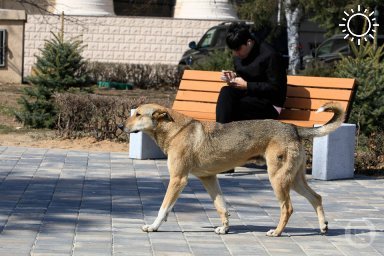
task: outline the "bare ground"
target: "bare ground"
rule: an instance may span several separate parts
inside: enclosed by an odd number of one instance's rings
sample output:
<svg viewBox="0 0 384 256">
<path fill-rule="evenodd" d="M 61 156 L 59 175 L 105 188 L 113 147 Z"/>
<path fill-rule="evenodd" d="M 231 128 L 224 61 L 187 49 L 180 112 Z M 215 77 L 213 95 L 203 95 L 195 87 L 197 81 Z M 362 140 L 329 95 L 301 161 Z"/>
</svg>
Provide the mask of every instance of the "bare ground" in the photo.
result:
<svg viewBox="0 0 384 256">
<path fill-rule="evenodd" d="M 57 138 L 55 131 L 49 130 L 41 130 L 27 129 L 23 128 L 21 124 L 17 122 L 13 114 L 13 111 L 19 108 L 18 100 L 22 95 L 22 89 L 28 86 L 24 84 L 4 84 L 0 83 L 0 146 L 19 146 L 26 147 L 49 148 L 67 149 L 74 150 L 99 151 L 112 152 L 128 152 L 128 143 L 116 142 L 107 140 L 101 141 L 97 141 L 93 138 L 89 137 L 74 140 Z M 172 102 L 175 94 L 175 92 L 171 90 L 162 91 L 154 90 L 144 90 L 136 89 L 128 91 L 106 90 L 96 90 L 96 93 L 104 95 L 120 95 L 128 97 L 143 97 L 161 99 Z"/>
</svg>

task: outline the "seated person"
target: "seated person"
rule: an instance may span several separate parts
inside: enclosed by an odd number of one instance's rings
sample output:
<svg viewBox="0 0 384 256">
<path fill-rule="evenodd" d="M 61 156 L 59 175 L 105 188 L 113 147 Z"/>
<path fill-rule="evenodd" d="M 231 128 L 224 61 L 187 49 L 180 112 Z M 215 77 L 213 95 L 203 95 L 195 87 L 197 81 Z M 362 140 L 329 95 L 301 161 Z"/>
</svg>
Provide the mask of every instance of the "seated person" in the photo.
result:
<svg viewBox="0 0 384 256">
<path fill-rule="evenodd" d="M 216 121 L 220 123 L 227 123 L 233 121 L 253 119 L 275 119 L 278 117 L 286 98 L 287 82 L 285 66 L 281 55 L 265 42 L 259 42 L 251 31 L 249 26 L 244 23 L 239 23 L 235 22 L 230 25 L 226 38 L 226 45 L 233 51 L 234 71 L 224 71 L 222 77 L 223 80 L 227 82 L 228 86 L 224 86 L 221 90 L 218 99 L 216 109 Z"/>
</svg>

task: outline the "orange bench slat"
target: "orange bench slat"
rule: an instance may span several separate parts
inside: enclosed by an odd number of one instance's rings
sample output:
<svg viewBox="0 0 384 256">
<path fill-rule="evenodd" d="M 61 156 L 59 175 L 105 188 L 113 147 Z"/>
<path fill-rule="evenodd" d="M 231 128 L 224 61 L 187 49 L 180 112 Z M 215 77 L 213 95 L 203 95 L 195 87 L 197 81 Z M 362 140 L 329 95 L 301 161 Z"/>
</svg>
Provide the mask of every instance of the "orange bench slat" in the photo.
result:
<svg viewBox="0 0 384 256">
<path fill-rule="evenodd" d="M 179 112 L 183 114 L 194 118 L 200 120 L 212 121 L 215 120 L 215 113 L 200 112 L 194 111 L 190 111 L 180 110 Z"/>
<path fill-rule="evenodd" d="M 206 112 L 215 114 L 216 107 L 216 103 L 211 103 L 195 102 L 185 101 L 181 101 L 175 100 L 172 109 L 176 110 L 177 111 L 188 111 L 193 110 L 201 112 Z"/>
<path fill-rule="evenodd" d="M 185 101 L 207 102 L 209 102 L 216 103 L 218 98 L 219 93 L 215 92 L 209 92 L 189 91 L 183 91 L 181 90 L 177 93 L 176 100 Z"/>
<path fill-rule="evenodd" d="M 351 90 L 346 90 L 324 89 L 315 88 L 293 87 L 288 87 L 287 92 L 287 97 L 294 97 L 316 99 L 321 99 L 330 100 L 328 101 L 336 100 L 349 101 L 351 97 Z"/>
<path fill-rule="evenodd" d="M 322 122 L 330 120 L 332 118 L 333 114 L 329 112 L 325 112 L 317 113 L 315 111 L 297 110 L 283 109 L 281 113 L 280 114 L 278 119 L 290 120 L 311 121 L 317 121 Z"/>
<path fill-rule="evenodd" d="M 201 91 L 218 92 L 219 92 L 222 87 L 227 85 L 226 84 L 226 83 L 221 82 L 194 80 L 195 81 L 189 80 L 182 80 L 179 86 L 179 90 Z"/>
<path fill-rule="evenodd" d="M 303 76 L 287 76 L 287 81 L 288 85 L 292 85 L 304 87 L 313 87 L 330 88 L 351 89 L 354 87 L 354 79 L 346 78 L 321 77 Z"/>
<path fill-rule="evenodd" d="M 221 74 L 221 72 L 212 71 L 194 70 L 184 70 L 183 76 L 183 80 L 193 80 L 212 81 L 222 81 L 220 80 Z"/>
<path fill-rule="evenodd" d="M 323 106 L 326 103 L 330 101 L 328 100 L 319 99 L 301 98 L 287 98 L 285 104 L 284 103 L 284 108 L 292 109 L 299 109 L 316 110 Z M 338 101 L 344 109 L 345 110 L 347 110 L 348 105 L 349 101 Z"/>
</svg>

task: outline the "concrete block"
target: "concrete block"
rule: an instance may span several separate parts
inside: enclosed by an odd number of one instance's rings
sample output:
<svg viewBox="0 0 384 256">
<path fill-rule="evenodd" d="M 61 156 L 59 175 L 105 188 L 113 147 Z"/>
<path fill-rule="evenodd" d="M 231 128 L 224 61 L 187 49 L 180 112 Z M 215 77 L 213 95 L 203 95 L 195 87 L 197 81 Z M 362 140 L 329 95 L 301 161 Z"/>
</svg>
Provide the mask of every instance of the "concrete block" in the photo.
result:
<svg viewBox="0 0 384 256">
<path fill-rule="evenodd" d="M 139 132 L 137 133 L 131 133 L 130 135 L 129 150 L 129 156 L 130 158 L 139 159 L 162 159 L 166 158 L 165 154 L 162 151 L 153 140 L 153 139 L 144 133 L 143 132 Z"/>
<path fill-rule="evenodd" d="M 130 158 L 139 159 L 163 159 L 167 157 L 157 145 L 153 139 L 146 134 L 142 132 L 137 132 L 139 133 L 131 133 L 130 135 L 129 148 L 129 156 Z M 131 111 L 131 115 L 133 114 L 135 110 L 133 108 Z"/>
<path fill-rule="evenodd" d="M 327 180 L 346 179 L 354 177 L 354 162 L 355 140 L 356 124 L 342 124 L 342 126 L 332 133 L 326 136 L 315 138 L 314 137 L 313 148 L 312 175 L 314 179 Z"/>
</svg>

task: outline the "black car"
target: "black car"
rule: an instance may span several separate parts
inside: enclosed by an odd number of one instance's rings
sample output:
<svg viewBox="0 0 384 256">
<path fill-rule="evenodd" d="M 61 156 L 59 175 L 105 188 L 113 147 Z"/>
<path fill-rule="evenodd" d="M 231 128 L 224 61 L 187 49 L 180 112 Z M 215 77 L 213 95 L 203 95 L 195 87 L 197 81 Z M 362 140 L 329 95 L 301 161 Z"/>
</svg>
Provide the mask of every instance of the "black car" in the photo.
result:
<svg viewBox="0 0 384 256">
<path fill-rule="evenodd" d="M 209 29 L 208 30 L 197 43 L 193 41 L 188 44 L 190 49 L 185 52 L 179 62 L 179 65 L 191 65 L 206 57 L 212 52 L 216 50 L 220 50 L 224 51 L 226 46 L 225 40 L 227 31 L 230 24 L 229 22 L 227 23 L 222 23 Z"/>
<path fill-rule="evenodd" d="M 336 61 L 340 60 L 344 56 L 353 56 L 353 53 L 347 39 L 344 39 L 345 35 L 343 34 L 337 34 L 327 39 L 318 46 L 317 48 L 313 50 L 311 55 L 304 56 L 304 61 L 305 67 L 310 67 L 316 60 L 328 65 L 332 64 Z M 377 45 L 380 46 L 384 44 L 384 35 L 377 35 Z"/>
</svg>

